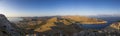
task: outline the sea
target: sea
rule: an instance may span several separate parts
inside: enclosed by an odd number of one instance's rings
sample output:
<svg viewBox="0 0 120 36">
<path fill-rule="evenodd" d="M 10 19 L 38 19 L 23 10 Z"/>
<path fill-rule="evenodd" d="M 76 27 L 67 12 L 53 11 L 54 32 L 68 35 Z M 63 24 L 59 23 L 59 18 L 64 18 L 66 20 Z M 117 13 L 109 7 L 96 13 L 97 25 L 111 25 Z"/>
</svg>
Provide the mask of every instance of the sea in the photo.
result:
<svg viewBox="0 0 120 36">
<path fill-rule="evenodd" d="M 113 23 L 120 21 L 120 17 L 92 17 L 95 18 L 101 19 L 107 21 L 107 23 L 105 24 L 80 24 L 81 27 L 85 29 L 102 29 L 106 27 L 111 25 Z"/>
<path fill-rule="evenodd" d="M 22 18 L 18 17 L 7 17 L 7 19 L 11 22 L 18 22 L 24 20 Z"/>
<path fill-rule="evenodd" d="M 115 22 L 119 21 L 120 19 L 120 17 L 92 17 L 90 18 L 95 18 L 102 19 L 108 22 L 105 24 L 80 24 L 79 26 L 85 29 L 102 29 L 110 25 Z M 11 22 L 18 22 L 24 19 L 21 18 L 19 17 L 10 17 L 7 19 Z"/>
</svg>

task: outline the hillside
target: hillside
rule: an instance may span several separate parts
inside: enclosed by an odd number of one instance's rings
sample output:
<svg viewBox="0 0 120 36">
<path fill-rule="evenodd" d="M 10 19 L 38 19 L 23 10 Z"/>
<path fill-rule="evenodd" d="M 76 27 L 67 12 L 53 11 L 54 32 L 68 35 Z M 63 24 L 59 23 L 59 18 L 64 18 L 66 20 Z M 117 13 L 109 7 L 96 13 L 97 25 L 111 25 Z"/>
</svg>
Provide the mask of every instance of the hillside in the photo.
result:
<svg viewBox="0 0 120 36">
<path fill-rule="evenodd" d="M 15 35 L 20 36 L 26 36 L 24 35 L 29 36 L 33 36 L 31 35 L 38 36 L 109 36 L 107 35 L 111 36 L 115 36 L 113 35 L 118 36 L 119 36 L 120 32 L 119 34 L 120 30 L 119 32 L 119 23 L 113 23 L 113 24 L 109 26 L 104 29 L 99 30 L 93 29 L 85 29 L 80 26 L 76 25 L 79 23 L 80 24 L 91 24 L 92 23 L 97 24 L 95 23 L 99 24 L 103 24 L 102 23 L 98 23 L 98 22 L 102 22 L 105 20 L 102 20 L 94 18 L 90 18 L 82 16 L 59 16 L 45 17 L 23 17 L 24 20 L 20 21 L 21 22 L 13 23 L 9 22 L 5 16 L 4 15 L 0 15 L 0 36 L 17 36 Z M 83 23 L 86 22 L 88 23 Z M 105 21 L 104 23 L 106 23 Z"/>
<path fill-rule="evenodd" d="M 110 27 L 120 30 L 120 22 L 115 22 L 117 23 L 113 23 L 111 26 L 110 24 Z"/>
<path fill-rule="evenodd" d="M 43 35 L 43 34 L 47 34 L 46 35 L 50 33 L 51 31 L 52 33 L 50 34 L 54 34 L 61 33 L 63 34 L 63 33 L 70 36 L 71 35 L 73 35 L 73 33 L 77 33 L 81 31 L 82 30 L 84 29 L 82 28 L 75 23 L 84 24 L 94 24 L 92 23 L 97 24 L 103 24 L 103 23 L 99 23 L 97 22 L 102 22 L 105 20 L 94 19 L 96 18 L 91 18 L 80 16 L 52 16 L 50 17 L 39 17 L 35 18 L 33 17 L 29 18 L 31 17 L 27 18 L 22 18 L 25 20 L 18 22 L 20 23 L 16 23 L 19 24 L 16 26 L 18 26 L 26 30 L 26 31 L 29 30 L 36 31 L 33 33 L 37 33 L 38 32 Z M 25 32 L 28 33 L 30 32 Z M 103 22 L 105 23 L 107 22 Z"/>
<path fill-rule="evenodd" d="M 22 36 L 20 32 L 21 31 L 18 31 L 16 27 L 13 26 L 11 22 L 8 21 L 6 17 L 2 14 L 0 14 L 0 36 Z"/>
</svg>

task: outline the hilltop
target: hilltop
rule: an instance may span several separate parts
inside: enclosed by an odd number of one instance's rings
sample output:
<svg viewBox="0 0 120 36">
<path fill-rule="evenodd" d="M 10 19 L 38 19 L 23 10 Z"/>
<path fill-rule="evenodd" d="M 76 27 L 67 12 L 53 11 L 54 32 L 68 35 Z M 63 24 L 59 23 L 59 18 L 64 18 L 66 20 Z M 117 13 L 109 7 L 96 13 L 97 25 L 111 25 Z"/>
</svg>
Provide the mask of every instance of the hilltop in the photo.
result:
<svg viewBox="0 0 120 36">
<path fill-rule="evenodd" d="M 28 30 L 32 30 L 36 32 L 39 32 L 41 34 L 49 34 L 51 31 L 52 33 L 51 34 L 62 33 L 63 35 L 63 33 L 67 35 L 70 35 L 74 33 L 80 32 L 80 31 L 84 29 L 77 25 L 78 23 L 81 24 L 103 24 L 107 22 L 104 22 L 104 20 L 94 18 L 90 18 L 82 16 L 50 16 L 48 17 L 26 17 L 22 18 L 25 20 L 18 22 L 20 23 L 16 23 L 19 25 L 16 25 L 26 30 L 27 31 Z M 28 33 L 30 32 L 25 32 Z"/>
<path fill-rule="evenodd" d="M 19 22 L 15 23 L 13 23 L 9 22 L 5 16 L 0 14 L 0 36 L 17 36 L 15 35 L 20 36 L 30 35 L 39 36 L 44 36 L 42 35 L 49 36 L 109 36 L 107 35 L 114 36 L 112 35 L 118 36 L 120 34 L 119 31 L 120 33 L 119 28 L 119 23 L 113 23 L 113 24 L 109 26 L 104 29 L 99 30 L 93 29 L 85 29 L 78 25 L 79 24 L 90 24 L 88 25 L 92 24 L 90 25 L 96 24 L 97 25 L 107 23 L 103 20 L 94 18 L 90 18 L 83 16 L 56 16 L 42 17 L 23 17 L 23 20 Z"/>
</svg>

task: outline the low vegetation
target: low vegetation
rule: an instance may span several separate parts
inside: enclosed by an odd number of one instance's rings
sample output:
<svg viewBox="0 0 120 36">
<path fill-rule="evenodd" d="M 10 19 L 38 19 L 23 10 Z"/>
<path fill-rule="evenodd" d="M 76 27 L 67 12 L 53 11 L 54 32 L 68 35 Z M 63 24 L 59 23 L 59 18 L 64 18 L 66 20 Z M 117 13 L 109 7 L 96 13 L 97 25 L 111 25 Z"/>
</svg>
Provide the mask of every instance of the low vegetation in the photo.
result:
<svg viewBox="0 0 120 36">
<path fill-rule="evenodd" d="M 82 22 L 82 24 L 86 22 L 89 24 L 92 22 L 92 23 L 96 22 L 103 22 L 103 20 L 97 20 L 99 19 L 85 17 L 79 16 L 55 16 L 53 17 L 43 17 L 33 18 L 35 17 L 27 18 L 23 18 L 24 20 L 19 22 L 18 24 L 17 22 L 17 26 L 18 26 L 23 29 L 27 31 L 27 30 L 29 30 L 33 29 L 33 31 L 42 33 L 43 34 L 48 34 L 49 32 L 53 32 L 50 34 L 52 34 L 61 33 L 59 32 L 64 33 L 69 35 L 75 33 L 76 33 L 82 30 L 82 28 L 75 24 L 77 23 L 81 24 Z M 97 23 L 99 24 L 100 24 L 102 23 Z M 25 32 L 27 33 L 29 32 Z M 96 23 L 95 23 L 95 24 L 96 24 Z"/>
</svg>

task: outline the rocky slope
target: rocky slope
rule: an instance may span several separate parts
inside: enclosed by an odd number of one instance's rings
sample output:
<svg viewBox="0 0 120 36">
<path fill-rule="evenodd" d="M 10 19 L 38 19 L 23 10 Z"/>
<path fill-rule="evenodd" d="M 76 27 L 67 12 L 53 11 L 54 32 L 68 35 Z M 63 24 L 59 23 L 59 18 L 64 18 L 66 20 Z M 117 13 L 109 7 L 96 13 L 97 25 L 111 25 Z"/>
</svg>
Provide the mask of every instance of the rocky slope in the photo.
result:
<svg viewBox="0 0 120 36">
<path fill-rule="evenodd" d="M 116 23 L 113 23 L 109 26 L 103 29 L 99 30 L 87 29 L 89 30 L 83 30 L 78 33 L 77 34 L 76 32 L 77 36 L 119 36 L 120 34 L 120 28 L 119 30 L 120 26 L 120 23 L 118 22 L 114 22 Z"/>
<path fill-rule="evenodd" d="M 99 19 L 86 17 L 84 16 L 63 16 L 61 17 L 69 20 L 72 20 L 74 22 L 78 22 L 82 24 L 101 24 L 108 23 L 106 21 Z"/>
<path fill-rule="evenodd" d="M 4 15 L 0 14 L 0 36 L 21 36 L 19 32 L 17 31 L 15 27 L 12 26 L 12 25 L 7 19 Z"/>
<path fill-rule="evenodd" d="M 120 30 L 120 22 L 115 22 L 117 23 L 113 23 L 111 26 L 110 24 L 110 27 Z"/>
<path fill-rule="evenodd" d="M 86 29 L 82 28 L 75 23 L 77 23 L 84 24 L 82 23 L 87 24 L 94 24 L 92 23 L 98 24 L 107 23 L 103 21 L 105 20 L 103 20 L 92 18 L 85 17 L 75 16 L 60 16 L 46 17 L 37 17 L 39 18 L 34 17 L 30 18 L 32 17 L 28 17 L 26 18 L 25 16 L 24 20 L 14 24 L 9 22 L 5 16 L 1 14 L 0 15 L 0 36 L 26 36 L 24 35 L 33 36 L 119 36 L 120 34 L 120 29 L 119 31 L 120 25 L 119 23 L 114 23 L 111 25 L 105 28 L 100 30 L 90 29 Z M 21 28 L 19 29 L 19 31 L 17 27 Z M 22 33 L 24 34 L 21 34 Z"/>
<path fill-rule="evenodd" d="M 54 35 L 54 34 L 58 35 L 62 34 L 61 35 L 69 36 L 72 35 L 72 34 L 80 31 L 81 30 L 83 29 L 77 26 L 78 25 L 73 24 L 69 21 L 66 21 L 66 19 L 60 19 L 56 17 L 54 17 L 46 21 L 45 25 L 43 25 L 39 27 L 36 29 L 34 30 L 41 33 L 44 35 L 44 34 L 47 35 Z M 58 34 L 59 32 L 60 34 Z M 49 34 L 50 33 L 52 34 Z M 63 34 L 63 33 L 64 33 L 65 34 Z"/>
<path fill-rule="evenodd" d="M 52 35 L 57 34 L 57 36 L 59 35 L 63 35 L 68 36 L 74 35 L 74 33 L 77 33 L 81 31 L 82 30 L 84 29 L 82 28 L 75 23 L 86 24 L 84 23 L 89 24 L 93 23 L 96 24 L 103 24 L 101 23 L 97 23 L 99 22 L 103 22 L 103 20 L 99 20 L 94 18 L 90 18 L 81 16 L 53 16 L 49 17 L 30 17 L 22 18 L 25 20 L 18 22 L 20 23 L 16 23 L 19 25 L 16 25 L 26 30 L 27 31 L 27 30 L 34 31 L 34 33 L 38 33 L 38 36 L 40 32 L 40 35 Z M 32 34 L 28 32 L 30 31 L 26 32 L 28 34 Z M 105 21 L 104 23 L 106 23 Z"/>
</svg>

